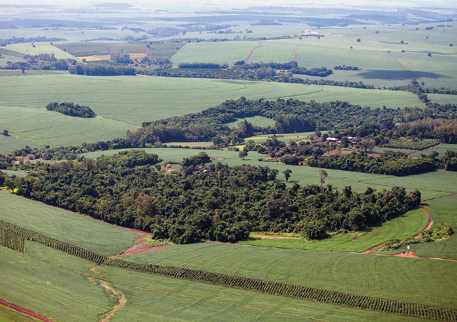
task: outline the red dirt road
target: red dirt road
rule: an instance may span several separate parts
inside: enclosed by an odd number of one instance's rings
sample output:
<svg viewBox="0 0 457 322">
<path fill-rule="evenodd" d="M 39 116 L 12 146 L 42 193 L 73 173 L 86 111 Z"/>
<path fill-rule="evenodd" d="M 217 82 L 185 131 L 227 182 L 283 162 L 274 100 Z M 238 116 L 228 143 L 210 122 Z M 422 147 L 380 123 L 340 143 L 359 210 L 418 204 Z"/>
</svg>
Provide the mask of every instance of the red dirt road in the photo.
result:
<svg viewBox="0 0 457 322">
<path fill-rule="evenodd" d="M 147 246 L 144 242 L 144 238 L 147 237 L 151 237 L 151 233 L 147 233 L 143 231 L 137 229 L 127 228 L 128 230 L 133 231 L 139 234 L 137 238 L 137 243 L 132 246 L 127 250 L 123 253 L 122 252 L 121 256 L 128 255 L 138 254 L 150 251 L 158 250 L 164 248 L 169 247 L 171 246 Z"/>
<path fill-rule="evenodd" d="M 428 222 L 426 226 L 423 231 L 426 231 L 430 229 L 434 222 L 432 217 L 431 216 L 430 212 L 426 209 L 422 203 L 421 203 L 420 207 L 427 213 L 428 217 Z M 422 232 L 414 236 L 412 237 L 416 239 L 422 237 Z"/>
<path fill-rule="evenodd" d="M 260 42 L 259 41 L 259 45 L 253 48 L 249 55 L 248 56 L 245 60 L 245 64 L 249 62 L 248 61 L 256 49 L 262 47 L 262 43 Z"/>
<path fill-rule="evenodd" d="M 53 320 L 44 316 L 31 311 L 16 305 L 0 299 L 0 305 L 4 306 L 16 311 L 33 317 L 42 321 L 51 322 L 53 322 Z"/>
<path fill-rule="evenodd" d="M 297 46 L 294 58 L 295 63 L 296 62 L 298 62 L 299 48 L 299 46 Z"/>
</svg>

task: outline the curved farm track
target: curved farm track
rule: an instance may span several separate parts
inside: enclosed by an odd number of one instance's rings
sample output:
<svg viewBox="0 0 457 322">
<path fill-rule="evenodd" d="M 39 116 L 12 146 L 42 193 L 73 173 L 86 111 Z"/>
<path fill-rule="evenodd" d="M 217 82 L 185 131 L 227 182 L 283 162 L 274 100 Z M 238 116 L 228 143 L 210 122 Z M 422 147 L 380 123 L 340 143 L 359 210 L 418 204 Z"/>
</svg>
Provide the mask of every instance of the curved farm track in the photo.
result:
<svg viewBox="0 0 457 322">
<path fill-rule="evenodd" d="M 405 252 L 400 252 L 402 253 L 392 255 L 372 253 L 372 251 L 376 250 L 382 247 L 383 243 L 378 245 L 374 246 L 363 252 L 357 254 L 371 254 L 379 256 L 389 256 L 409 258 L 416 258 L 436 260 L 455 262 L 457 262 L 457 259 L 453 259 L 434 257 L 421 257 L 416 255 L 414 251 L 410 251 L 409 254 Z M 422 201 L 420 207 L 427 213 L 428 217 L 428 222 L 426 226 L 422 231 L 421 233 L 418 234 L 412 237 L 415 239 L 422 237 L 422 233 L 423 232 L 429 230 L 433 224 L 434 221 L 430 213 L 425 207 L 423 203 Z"/>
<path fill-rule="evenodd" d="M 0 301 L 0 305 L 4 306 L 13 310 L 21 313 L 35 318 L 39 320 L 49 322 L 53 322 L 53 320 L 49 318 L 34 312 L 21 307 L 3 300 L 1 298 Z"/>
<path fill-rule="evenodd" d="M 263 46 L 261 42 L 259 42 L 259 45 L 253 48 L 248 56 L 245 60 L 245 64 L 248 63 L 248 62 L 255 50 Z"/>
<path fill-rule="evenodd" d="M 117 304 L 99 321 L 102 322 L 107 322 L 111 320 L 116 312 L 120 310 L 125 307 L 127 303 L 127 299 L 124 293 L 112 287 L 108 282 L 101 280 L 100 281 L 100 286 L 104 288 L 106 292 L 112 294 L 112 296 L 118 299 L 118 304 Z"/>
</svg>

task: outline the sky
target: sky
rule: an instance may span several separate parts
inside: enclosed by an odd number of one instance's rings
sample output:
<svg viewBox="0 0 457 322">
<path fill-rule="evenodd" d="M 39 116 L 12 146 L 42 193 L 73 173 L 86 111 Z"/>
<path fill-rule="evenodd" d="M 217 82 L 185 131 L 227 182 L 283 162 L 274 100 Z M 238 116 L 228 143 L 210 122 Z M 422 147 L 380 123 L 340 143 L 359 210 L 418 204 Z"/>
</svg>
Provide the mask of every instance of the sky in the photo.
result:
<svg viewBox="0 0 457 322">
<path fill-rule="evenodd" d="M 13 5 L 28 4 L 47 4 L 62 5 L 66 4 L 73 5 L 87 5 L 93 3 L 104 3 L 108 2 L 119 3 L 145 4 L 161 6 L 202 6 L 213 7 L 217 6 L 224 7 L 245 7 L 251 5 L 301 5 L 312 4 L 320 6 L 326 5 L 356 6 L 360 5 L 367 6 L 400 6 L 402 7 L 412 5 L 443 6 L 447 7 L 452 5 L 456 6 L 457 1 L 449 0 L 363 0 L 274 0 L 221 0 L 217 1 L 211 0 L 166 0 L 168 1 L 159 0 L 77 0 L 0 0 L 0 4 L 9 4 Z"/>
</svg>

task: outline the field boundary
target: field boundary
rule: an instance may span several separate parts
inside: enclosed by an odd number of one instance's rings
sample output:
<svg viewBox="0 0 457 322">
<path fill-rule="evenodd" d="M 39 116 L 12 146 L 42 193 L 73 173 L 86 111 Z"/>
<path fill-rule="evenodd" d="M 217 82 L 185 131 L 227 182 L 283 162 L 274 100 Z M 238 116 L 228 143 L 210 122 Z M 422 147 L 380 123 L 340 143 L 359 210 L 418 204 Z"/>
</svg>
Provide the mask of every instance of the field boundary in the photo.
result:
<svg viewBox="0 0 457 322">
<path fill-rule="evenodd" d="M 256 279 L 178 267 L 156 265 L 131 262 L 119 259 L 111 259 L 107 257 L 67 243 L 53 239 L 47 236 L 15 225 L 4 221 L 0 220 L 0 228 L 5 228 L 29 240 L 38 242 L 44 245 L 90 261 L 103 266 L 113 267 L 168 277 L 188 280 L 232 288 L 281 296 L 285 296 L 324 303 L 341 305 L 354 308 L 408 316 L 420 317 L 444 321 L 457 321 L 457 309 L 431 306 L 423 304 L 405 302 L 327 290 L 314 288 L 298 285 L 288 284 Z"/>
<path fill-rule="evenodd" d="M 42 321 L 49 322 L 53 322 L 53 320 L 47 317 L 34 312 L 26 309 L 19 306 L 6 301 L 2 299 L 0 299 L 0 305 L 1 305 L 8 308 L 23 314 L 33 317 Z"/>
</svg>

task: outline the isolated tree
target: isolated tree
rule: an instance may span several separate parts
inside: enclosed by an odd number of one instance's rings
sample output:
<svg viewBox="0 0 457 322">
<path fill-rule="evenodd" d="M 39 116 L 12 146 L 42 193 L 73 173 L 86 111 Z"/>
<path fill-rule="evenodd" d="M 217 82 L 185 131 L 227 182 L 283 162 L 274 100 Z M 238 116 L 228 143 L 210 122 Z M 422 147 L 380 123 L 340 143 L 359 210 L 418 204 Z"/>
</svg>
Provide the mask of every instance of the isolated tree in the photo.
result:
<svg viewBox="0 0 457 322">
<path fill-rule="evenodd" d="M 239 153 L 239 156 L 243 161 L 245 157 L 248 156 L 248 152 L 245 150 L 241 150 Z"/>
<path fill-rule="evenodd" d="M 433 55 L 430 53 L 426 54 L 430 57 Z"/>
<path fill-rule="evenodd" d="M 360 37 L 359 39 L 358 37 L 357 42 L 360 43 L 361 41 Z"/>
<path fill-rule="evenodd" d="M 290 169 L 287 169 L 283 171 L 283 172 L 286 182 L 288 182 L 288 178 L 289 179 L 292 172 Z"/>
<path fill-rule="evenodd" d="M 320 183 L 321 187 L 325 184 L 325 180 L 328 176 L 328 175 L 325 170 L 320 170 L 319 173 Z"/>
<path fill-rule="evenodd" d="M 4 129 L 2 133 L 4 136 L 9 136 L 9 134 L 8 130 Z"/>
</svg>

